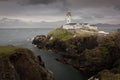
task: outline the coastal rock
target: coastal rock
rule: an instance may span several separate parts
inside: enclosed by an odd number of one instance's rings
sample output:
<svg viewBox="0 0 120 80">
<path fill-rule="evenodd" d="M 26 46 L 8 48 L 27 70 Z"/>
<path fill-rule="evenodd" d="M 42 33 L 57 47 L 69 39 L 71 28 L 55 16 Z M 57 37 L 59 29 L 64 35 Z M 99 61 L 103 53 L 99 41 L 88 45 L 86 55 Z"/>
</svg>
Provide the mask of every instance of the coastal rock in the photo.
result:
<svg viewBox="0 0 120 80">
<path fill-rule="evenodd" d="M 55 51 L 59 54 L 62 55 L 63 58 L 57 59 L 56 60 L 62 63 L 71 65 L 77 69 L 90 76 L 92 76 L 106 69 L 109 70 L 113 70 L 109 73 L 116 74 L 113 72 L 119 72 L 120 69 L 114 65 L 116 62 L 116 66 L 119 62 L 117 62 L 120 58 L 120 32 L 116 32 L 105 35 L 106 34 L 102 35 L 96 34 L 92 35 L 84 34 L 75 34 L 77 36 L 73 36 L 74 34 L 70 34 L 70 32 L 68 36 L 68 32 L 65 30 L 56 29 L 51 32 L 50 33 L 51 36 L 54 36 L 54 39 L 50 40 L 47 41 L 47 45 L 45 46 L 47 50 L 50 50 Z M 96 77 L 92 80 L 97 80 L 98 78 Z M 38 44 L 34 44 L 38 46 L 40 45 Z M 43 48 L 40 49 L 44 49 L 44 46 Z M 63 33 L 64 31 L 64 35 Z"/>
<path fill-rule="evenodd" d="M 0 80 L 54 80 L 52 75 L 51 72 L 50 72 L 46 69 L 45 68 L 43 63 L 42 60 L 37 59 L 32 52 L 33 51 L 31 51 L 27 49 L 21 48 L 17 48 L 13 46 L 1 46 L 0 49 Z M 4 49 L 4 51 L 1 50 Z"/>
<path fill-rule="evenodd" d="M 102 80 L 120 80 L 120 60 L 118 60 L 118 62 L 117 60 L 113 66 L 115 68 L 109 69 L 111 70 L 105 69 L 103 70 L 98 73 L 87 80 L 97 80 L 95 79 Z"/>
<path fill-rule="evenodd" d="M 38 35 L 33 39 L 32 44 L 38 45 L 36 46 L 41 49 L 41 48 L 45 48 L 45 47 L 47 43 L 47 37 L 44 35 Z"/>
<path fill-rule="evenodd" d="M 115 74 L 108 70 L 104 70 L 100 71 L 97 75 L 93 76 L 87 80 L 120 80 L 120 74 Z"/>
</svg>

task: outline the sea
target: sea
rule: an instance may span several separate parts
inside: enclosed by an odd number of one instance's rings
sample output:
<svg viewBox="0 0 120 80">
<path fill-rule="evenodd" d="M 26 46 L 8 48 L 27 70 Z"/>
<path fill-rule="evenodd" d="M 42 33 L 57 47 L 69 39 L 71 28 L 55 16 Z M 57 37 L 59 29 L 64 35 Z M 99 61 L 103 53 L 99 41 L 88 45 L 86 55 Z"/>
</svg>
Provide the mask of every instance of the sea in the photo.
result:
<svg viewBox="0 0 120 80">
<path fill-rule="evenodd" d="M 42 35 L 40 34 L 46 35 L 50 31 L 54 29 L 50 28 L 1 28 L 0 31 L 0 45 L 11 45 L 23 47 L 30 49 L 36 56 L 39 55 L 40 55 L 45 63 L 46 68 L 51 71 L 52 71 L 53 75 L 55 79 L 56 80 L 87 80 L 87 76 L 83 74 L 79 71 L 72 67 L 72 66 L 64 64 L 61 63 L 56 61 L 55 59 L 62 56 L 59 56 L 61 55 L 52 52 L 41 50 L 40 50 L 32 44 L 32 42 L 33 38 L 37 35 Z M 99 27 L 100 30 L 103 30 L 107 32 L 112 32 L 117 31 L 118 28 L 120 28 L 120 27 L 103 27 Z"/>
</svg>

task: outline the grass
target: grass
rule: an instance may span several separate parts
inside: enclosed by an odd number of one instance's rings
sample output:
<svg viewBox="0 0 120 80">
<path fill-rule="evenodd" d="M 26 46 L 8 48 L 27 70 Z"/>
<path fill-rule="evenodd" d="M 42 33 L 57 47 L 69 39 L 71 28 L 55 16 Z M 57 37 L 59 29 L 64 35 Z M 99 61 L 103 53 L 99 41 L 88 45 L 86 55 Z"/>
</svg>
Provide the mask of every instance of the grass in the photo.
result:
<svg viewBox="0 0 120 80">
<path fill-rule="evenodd" d="M 48 35 L 51 35 L 55 38 L 61 39 L 61 40 L 65 39 L 69 39 L 69 38 L 73 37 L 74 34 L 65 29 L 59 29 L 61 28 L 57 29 L 56 29 L 48 33 Z"/>
<path fill-rule="evenodd" d="M 73 33 L 65 29 L 58 28 L 56 29 L 51 31 L 47 34 L 53 36 L 55 38 L 62 39 L 60 40 L 65 40 L 70 38 L 74 36 L 88 37 L 92 36 L 94 34 L 84 32 L 78 33 Z"/>
<path fill-rule="evenodd" d="M 16 52 L 14 51 L 17 49 L 19 49 L 19 47 L 9 46 L 0 46 L 0 59 L 2 57 L 6 57 Z"/>
<path fill-rule="evenodd" d="M 120 80 L 120 74 L 114 74 L 107 70 L 105 70 L 99 73 L 100 75 L 101 73 L 101 80 Z"/>
</svg>

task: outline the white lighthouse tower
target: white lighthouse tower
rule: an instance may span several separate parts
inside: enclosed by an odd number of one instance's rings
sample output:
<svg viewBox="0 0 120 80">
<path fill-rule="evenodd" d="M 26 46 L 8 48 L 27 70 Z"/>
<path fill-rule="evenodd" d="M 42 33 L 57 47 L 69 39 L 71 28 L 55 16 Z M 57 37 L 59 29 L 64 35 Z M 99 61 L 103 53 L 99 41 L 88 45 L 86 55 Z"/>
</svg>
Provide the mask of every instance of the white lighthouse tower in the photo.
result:
<svg viewBox="0 0 120 80">
<path fill-rule="evenodd" d="M 68 12 L 66 15 L 67 18 L 66 19 L 67 24 L 71 23 L 71 12 Z"/>
</svg>

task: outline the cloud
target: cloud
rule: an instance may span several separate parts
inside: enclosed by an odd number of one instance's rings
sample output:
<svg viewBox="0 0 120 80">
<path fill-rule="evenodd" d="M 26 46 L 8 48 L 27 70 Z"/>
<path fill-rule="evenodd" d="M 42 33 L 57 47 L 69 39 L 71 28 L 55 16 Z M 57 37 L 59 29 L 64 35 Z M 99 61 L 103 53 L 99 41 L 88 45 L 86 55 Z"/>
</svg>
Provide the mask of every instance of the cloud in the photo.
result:
<svg viewBox="0 0 120 80">
<path fill-rule="evenodd" d="M 1 1 L 9 1 L 10 2 L 11 1 L 16 2 L 21 5 L 42 5 L 40 4 L 48 5 L 52 5 L 54 3 L 60 3 L 63 7 L 62 6 L 63 10 L 65 10 L 77 9 L 81 8 L 79 9 L 84 8 L 98 8 L 103 7 L 101 8 L 108 7 L 112 7 L 117 10 L 119 10 L 120 6 L 120 0 L 0 0 Z M 59 8 L 59 5 L 58 6 Z"/>
<path fill-rule="evenodd" d="M 50 20 L 54 22 L 55 21 L 65 20 L 65 13 L 66 15 L 67 11 L 71 11 L 72 13 L 72 18 L 78 20 L 78 22 L 84 21 L 85 22 L 97 22 L 97 23 L 101 22 L 112 23 L 110 22 L 119 23 L 120 19 L 120 0 L 0 0 L 0 17 L 5 17 L 17 19 L 23 19 L 27 21 L 50 21 Z"/>
<path fill-rule="evenodd" d="M 58 0 L 18 0 L 19 3 L 22 4 L 32 5 L 43 4 L 50 4 L 56 2 Z"/>
<path fill-rule="evenodd" d="M 70 2 L 68 3 L 74 6 L 87 7 L 96 7 L 94 6 L 98 7 L 105 6 L 109 6 L 113 5 L 120 4 L 120 0 L 67 0 L 67 2 Z"/>
<path fill-rule="evenodd" d="M 115 7 L 114 5 L 114 9 L 120 11 L 120 5 L 116 5 Z"/>
<path fill-rule="evenodd" d="M 79 7 L 77 6 L 84 7 L 90 6 L 88 7 L 96 6 L 100 7 L 101 6 L 107 6 L 120 4 L 120 0 L 0 0 L 1 1 L 15 1 L 23 3 L 32 4 L 34 5 L 39 4 L 51 4 L 57 2 L 63 2 L 64 5 L 70 6 L 74 6 Z"/>
<path fill-rule="evenodd" d="M 9 1 L 7 0 L 0 0 L 1 1 Z"/>
<path fill-rule="evenodd" d="M 12 1 L 16 2 L 20 4 L 24 4 L 29 5 L 27 4 L 31 5 L 44 4 L 50 4 L 61 0 L 0 0 L 1 1 Z"/>
<path fill-rule="evenodd" d="M 29 3 L 32 4 L 47 4 L 52 3 L 58 1 L 56 0 L 29 0 Z"/>
</svg>

